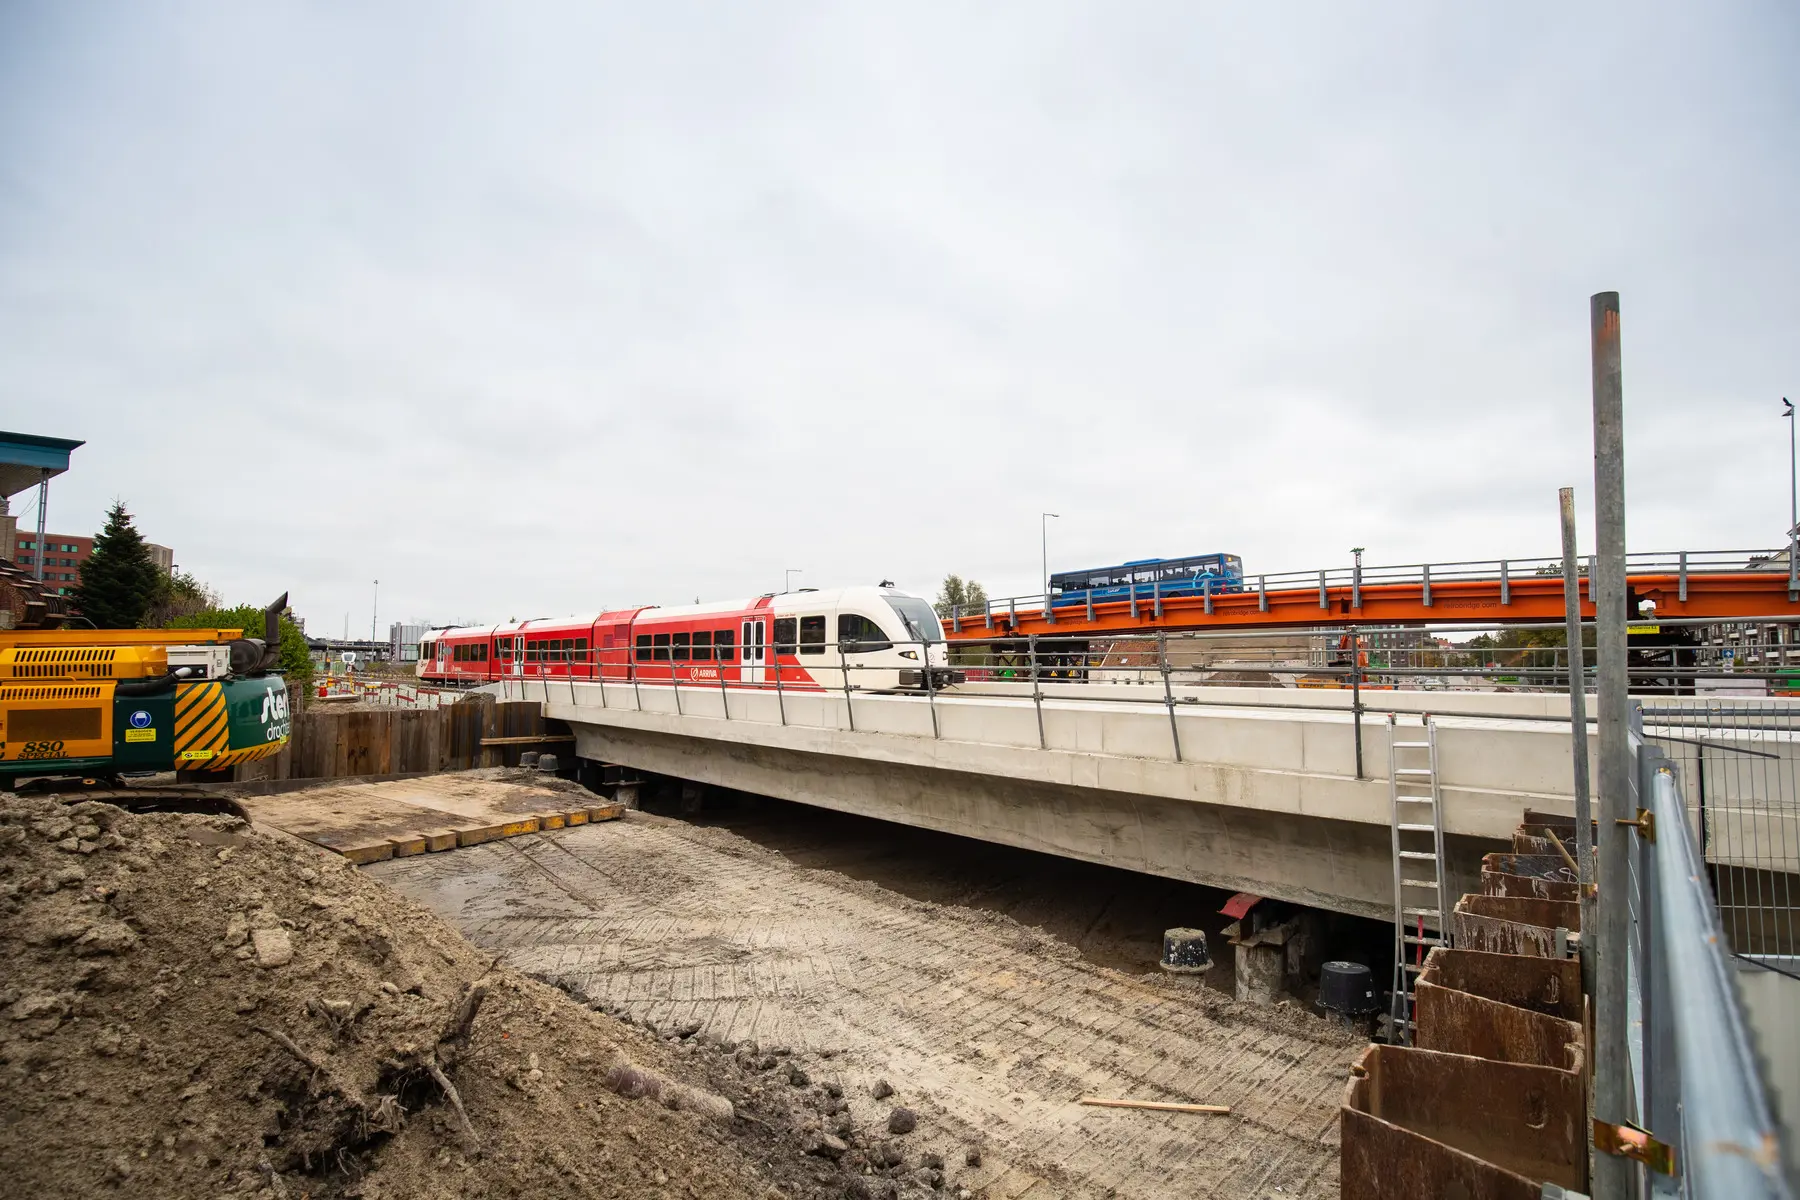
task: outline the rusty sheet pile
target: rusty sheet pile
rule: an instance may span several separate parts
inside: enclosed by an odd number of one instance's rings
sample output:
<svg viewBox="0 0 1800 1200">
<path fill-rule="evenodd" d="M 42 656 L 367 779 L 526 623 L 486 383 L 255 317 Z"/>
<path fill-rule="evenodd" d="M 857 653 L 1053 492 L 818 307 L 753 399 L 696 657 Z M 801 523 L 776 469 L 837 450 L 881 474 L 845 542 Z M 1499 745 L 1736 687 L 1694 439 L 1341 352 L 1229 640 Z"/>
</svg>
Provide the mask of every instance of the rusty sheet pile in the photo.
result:
<svg viewBox="0 0 1800 1200">
<path fill-rule="evenodd" d="M 1454 948 L 1432 948 L 1417 984 L 1411 1045 L 1370 1045 L 1353 1067 L 1340 1115 L 1342 1196 L 1347 1200 L 1458 1197 L 1468 1200 L 1539 1200 L 1545 1183 L 1585 1192 L 1587 1184 L 1588 1005 L 1574 953 L 1581 929 L 1575 872 L 1556 844 L 1573 845 L 1575 824 L 1567 819 L 1526 812 L 1511 851 L 1484 858 L 1480 893 L 1462 896 L 1451 917 Z"/>
</svg>

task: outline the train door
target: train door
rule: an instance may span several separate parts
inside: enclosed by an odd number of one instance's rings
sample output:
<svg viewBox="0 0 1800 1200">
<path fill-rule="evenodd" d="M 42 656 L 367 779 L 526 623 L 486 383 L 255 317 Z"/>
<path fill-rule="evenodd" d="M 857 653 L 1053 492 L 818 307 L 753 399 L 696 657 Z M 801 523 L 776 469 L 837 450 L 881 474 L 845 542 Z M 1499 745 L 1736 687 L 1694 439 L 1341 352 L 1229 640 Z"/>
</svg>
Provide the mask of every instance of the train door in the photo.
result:
<svg viewBox="0 0 1800 1200">
<path fill-rule="evenodd" d="M 762 620 L 746 620 L 742 622 L 740 648 L 741 656 L 740 681 L 749 684 L 761 684 L 764 680 L 764 667 L 766 655 L 766 622 Z"/>
</svg>

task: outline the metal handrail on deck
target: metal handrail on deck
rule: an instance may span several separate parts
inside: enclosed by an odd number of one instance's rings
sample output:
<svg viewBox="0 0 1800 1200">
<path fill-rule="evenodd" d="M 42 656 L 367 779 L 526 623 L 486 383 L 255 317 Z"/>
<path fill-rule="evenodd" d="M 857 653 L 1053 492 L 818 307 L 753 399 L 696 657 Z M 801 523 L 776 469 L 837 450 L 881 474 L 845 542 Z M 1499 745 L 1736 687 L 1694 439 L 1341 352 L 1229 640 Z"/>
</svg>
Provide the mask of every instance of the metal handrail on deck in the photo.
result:
<svg viewBox="0 0 1800 1200">
<path fill-rule="evenodd" d="M 1364 590 L 1394 585 L 1419 588 L 1425 608 L 1432 607 L 1432 588 L 1465 583 L 1499 583 L 1503 606 L 1510 604 L 1512 587 L 1522 581 L 1563 577 L 1562 558 L 1524 558 L 1375 566 L 1349 566 L 1247 575 L 1235 583 L 1209 581 L 1198 591 L 1188 580 L 1148 581 L 1099 590 L 1110 593 L 1096 601 L 1087 590 L 1053 595 L 1038 593 L 987 599 L 982 605 L 953 611 L 948 623 L 959 633 L 965 620 L 991 629 L 996 619 L 1040 618 L 1053 625 L 1058 619 L 1074 619 L 1069 610 L 1081 611 L 1091 622 L 1095 604 L 1141 603 L 1158 619 L 1164 600 L 1202 596 L 1206 613 L 1213 612 L 1213 599 L 1229 595 L 1255 594 L 1262 612 L 1268 610 L 1268 592 L 1317 591 L 1319 609 L 1328 610 L 1333 589 L 1348 589 L 1360 609 Z M 1786 575 L 1790 602 L 1800 600 L 1800 580 L 1784 549 L 1645 552 L 1627 555 L 1627 578 L 1660 577 L 1674 580 L 1679 598 L 1685 602 L 1691 577 L 1730 575 Z M 1579 569 L 1583 598 L 1591 600 L 1592 555 Z M 1109 594 L 1128 589 L 1125 595 Z"/>
</svg>

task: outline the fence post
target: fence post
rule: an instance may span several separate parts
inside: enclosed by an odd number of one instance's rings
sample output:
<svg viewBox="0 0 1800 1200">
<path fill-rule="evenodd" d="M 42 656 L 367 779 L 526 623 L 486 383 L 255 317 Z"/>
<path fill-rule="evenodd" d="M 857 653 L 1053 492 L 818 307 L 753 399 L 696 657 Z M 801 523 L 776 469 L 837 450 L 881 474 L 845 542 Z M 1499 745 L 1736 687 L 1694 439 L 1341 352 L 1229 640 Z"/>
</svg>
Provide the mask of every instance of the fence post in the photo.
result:
<svg viewBox="0 0 1800 1200">
<path fill-rule="evenodd" d="M 1592 590 L 1596 608 L 1599 738 L 1599 897 L 1597 901 L 1594 1119 L 1617 1126 L 1628 1122 L 1627 961 L 1629 864 L 1628 801 L 1632 789 L 1626 620 L 1624 456 L 1619 296 L 1615 291 L 1591 296 L 1590 318 L 1597 552 Z M 1628 1160 L 1603 1152 L 1594 1154 L 1594 1200 L 1626 1200 L 1634 1172 Z"/>
<path fill-rule="evenodd" d="M 1352 703 L 1356 779 L 1362 780 L 1366 779 L 1361 717 L 1363 710 L 1360 694 L 1362 675 L 1360 648 L 1360 633 L 1353 625 L 1350 630 L 1353 705 Z"/>
<path fill-rule="evenodd" d="M 855 732 L 854 714 L 852 706 L 850 676 L 850 665 L 843 647 L 843 643 L 841 636 L 839 640 L 840 661 L 843 677 L 843 687 L 846 704 L 846 714 L 849 731 Z"/>
<path fill-rule="evenodd" d="M 1593 862 L 1593 841 L 1588 737 L 1585 698 L 1585 650 L 1583 642 L 1574 493 L 1572 488 L 1561 488 L 1559 498 L 1564 580 L 1565 622 L 1571 726 L 1578 888 L 1583 930 L 1594 929 Z M 1584 989 L 1593 996 L 1595 960 L 1590 937 L 1582 938 L 1581 957 Z"/>
<path fill-rule="evenodd" d="M 1183 759 L 1171 682 L 1171 670 L 1167 650 L 1166 633 L 1158 630 L 1157 637 L 1158 656 L 1165 689 L 1165 703 L 1169 716 L 1175 759 L 1179 764 Z"/>
<path fill-rule="evenodd" d="M 1045 734 L 1042 707 L 1042 692 L 1039 679 L 1038 661 L 1036 645 L 1038 636 L 1033 634 L 1028 636 L 1028 647 L 1030 658 L 1030 670 L 1040 743 L 1040 749 L 1047 749 Z"/>
<path fill-rule="evenodd" d="M 935 708 L 935 696 L 930 659 L 930 645 L 928 641 L 921 640 L 920 645 L 922 672 L 927 692 L 929 709 L 932 723 L 934 740 L 940 737 L 939 723 Z M 948 648 L 946 648 L 947 663 L 950 662 Z"/>
</svg>

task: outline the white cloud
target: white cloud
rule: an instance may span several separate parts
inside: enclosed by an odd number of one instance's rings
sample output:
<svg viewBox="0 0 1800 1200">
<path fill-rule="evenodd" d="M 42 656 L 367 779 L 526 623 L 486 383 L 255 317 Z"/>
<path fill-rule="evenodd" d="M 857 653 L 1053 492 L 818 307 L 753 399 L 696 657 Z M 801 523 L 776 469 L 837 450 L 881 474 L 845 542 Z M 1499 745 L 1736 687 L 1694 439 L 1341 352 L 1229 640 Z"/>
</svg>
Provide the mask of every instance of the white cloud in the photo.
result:
<svg viewBox="0 0 1800 1200">
<path fill-rule="evenodd" d="M 1326 4 L 1209 15 L 1191 5 L 763 6 L 333 10 L 196 4 L 186 11 L 10 5 L 0 17 L 0 384 L 8 427 L 89 440 L 53 491 L 53 526 L 89 530 L 118 494 L 182 563 L 242 601 L 290 590 L 325 628 L 365 626 L 374 577 L 387 615 L 482 618 L 763 591 L 797 565 L 813 585 L 890 577 L 923 592 L 951 569 L 983 579 L 995 595 L 1036 586 L 1039 511 L 1053 509 L 1053 567 L 1226 548 L 1271 572 L 1342 562 L 1357 543 L 1377 562 L 1555 554 L 1555 488 L 1589 488 L 1587 295 L 1605 287 L 1624 293 L 1632 544 L 1643 549 L 1770 545 L 1785 528 L 1787 471 L 1777 397 L 1797 392 L 1795 16 L 1787 5 L 1357 12 Z"/>
</svg>

